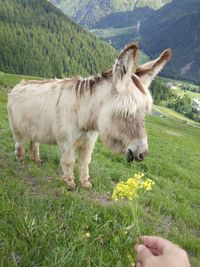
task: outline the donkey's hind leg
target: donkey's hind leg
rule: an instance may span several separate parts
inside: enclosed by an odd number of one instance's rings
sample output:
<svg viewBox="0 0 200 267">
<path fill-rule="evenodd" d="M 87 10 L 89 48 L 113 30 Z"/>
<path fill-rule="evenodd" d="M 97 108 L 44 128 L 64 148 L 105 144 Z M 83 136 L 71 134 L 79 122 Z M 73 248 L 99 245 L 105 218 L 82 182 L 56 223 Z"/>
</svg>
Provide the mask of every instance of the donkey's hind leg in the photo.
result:
<svg viewBox="0 0 200 267">
<path fill-rule="evenodd" d="M 37 163 L 41 163 L 42 162 L 40 158 L 39 147 L 39 143 L 38 143 L 31 141 L 30 142 L 30 158 Z"/>
<path fill-rule="evenodd" d="M 25 152 L 24 147 L 25 138 L 24 137 L 20 132 L 16 126 L 15 122 L 13 118 L 13 115 L 10 109 L 8 109 L 9 117 L 10 126 L 13 134 L 13 136 L 15 143 L 15 148 L 14 153 L 17 159 L 18 160 L 22 162 L 23 161 Z"/>
<path fill-rule="evenodd" d="M 16 141 L 15 145 L 15 149 L 14 153 L 17 159 L 18 160 L 22 162 L 24 158 L 25 151 L 24 149 L 23 142 L 20 142 Z"/>
</svg>

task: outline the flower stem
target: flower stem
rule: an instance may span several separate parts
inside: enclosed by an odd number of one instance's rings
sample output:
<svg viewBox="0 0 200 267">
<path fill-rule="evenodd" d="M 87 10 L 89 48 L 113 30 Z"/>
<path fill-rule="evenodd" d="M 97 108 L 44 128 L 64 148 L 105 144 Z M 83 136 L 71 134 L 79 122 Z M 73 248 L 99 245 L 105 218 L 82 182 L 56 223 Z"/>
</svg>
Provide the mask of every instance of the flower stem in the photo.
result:
<svg viewBox="0 0 200 267">
<path fill-rule="evenodd" d="M 141 233 L 139 225 L 138 214 L 138 203 L 136 199 L 132 204 L 131 207 L 133 218 L 134 223 L 136 227 L 137 237 L 137 238 L 141 244 L 141 240 L 140 236 L 141 238 Z"/>
</svg>

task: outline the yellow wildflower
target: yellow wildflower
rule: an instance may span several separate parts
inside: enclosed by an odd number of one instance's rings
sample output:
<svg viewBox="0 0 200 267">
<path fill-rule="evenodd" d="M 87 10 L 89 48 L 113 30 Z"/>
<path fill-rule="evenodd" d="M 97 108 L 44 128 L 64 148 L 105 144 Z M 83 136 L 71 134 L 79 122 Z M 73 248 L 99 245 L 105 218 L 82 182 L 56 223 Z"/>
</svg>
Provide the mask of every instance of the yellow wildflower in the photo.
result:
<svg viewBox="0 0 200 267">
<path fill-rule="evenodd" d="M 151 190 L 153 185 L 155 184 L 151 179 L 147 179 L 147 180 L 143 182 L 143 188 L 147 191 Z"/>
<path fill-rule="evenodd" d="M 139 196 L 140 191 L 147 191 L 151 190 L 154 184 L 154 183 L 151 179 L 147 179 L 144 181 L 141 179 L 145 176 L 144 175 L 143 173 L 138 173 L 131 177 L 126 180 L 128 181 L 123 182 L 119 182 L 114 189 L 112 196 L 112 199 L 116 201 L 121 199 L 125 199 L 132 200 L 138 198 Z"/>
<path fill-rule="evenodd" d="M 142 197 L 143 193 L 152 189 L 152 188 L 155 183 L 150 179 L 144 179 L 144 174 L 142 173 L 138 173 L 131 177 L 127 179 L 127 180 L 123 182 L 119 182 L 114 189 L 112 196 L 112 199 L 116 201 L 123 199 L 127 199 L 131 201 L 133 201 L 134 199 L 133 205 L 130 205 L 131 209 L 133 223 L 129 226 L 125 228 L 124 234 L 127 235 L 130 229 L 134 228 L 137 233 L 138 238 L 141 236 L 140 227 L 138 216 L 139 216 L 138 211 L 138 207 L 139 197 Z M 132 260 L 129 261 L 132 263 Z M 134 262 L 133 265 L 134 267 Z"/>
<path fill-rule="evenodd" d="M 85 237 L 90 238 L 91 235 L 90 232 L 86 232 L 85 235 Z"/>
</svg>

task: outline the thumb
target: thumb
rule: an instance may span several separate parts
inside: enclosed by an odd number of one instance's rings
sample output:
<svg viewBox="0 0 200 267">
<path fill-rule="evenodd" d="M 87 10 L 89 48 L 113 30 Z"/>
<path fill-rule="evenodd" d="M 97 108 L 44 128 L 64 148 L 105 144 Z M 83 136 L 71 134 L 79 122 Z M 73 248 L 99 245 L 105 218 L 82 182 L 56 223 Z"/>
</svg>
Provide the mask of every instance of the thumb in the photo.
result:
<svg viewBox="0 0 200 267">
<path fill-rule="evenodd" d="M 147 262 L 149 258 L 153 256 L 153 255 L 149 249 L 145 246 L 140 244 L 140 246 L 139 244 L 136 248 L 137 256 L 137 258 L 139 262 L 144 264 L 145 263 Z"/>
</svg>

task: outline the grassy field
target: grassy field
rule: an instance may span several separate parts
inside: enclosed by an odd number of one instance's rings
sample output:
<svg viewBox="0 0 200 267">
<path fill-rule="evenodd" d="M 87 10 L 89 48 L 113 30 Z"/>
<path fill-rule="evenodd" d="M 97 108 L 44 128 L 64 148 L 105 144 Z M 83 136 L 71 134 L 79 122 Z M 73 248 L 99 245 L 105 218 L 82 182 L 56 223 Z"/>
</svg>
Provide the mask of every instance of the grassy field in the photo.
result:
<svg viewBox="0 0 200 267">
<path fill-rule="evenodd" d="M 177 94 L 181 96 L 185 95 L 183 94 L 188 94 L 191 98 L 195 98 L 200 99 L 200 93 L 189 91 L 191 90 L 187 90 L 185 91 L 181 89 L 183 87 L 192 89 L 196 89 L 195 90 L 199 88 L 199 86 L 194 84 L 190 82 L 182 81 L 173 79 L 165 78 L 162 77 L 162 80 L 167 83 L 171 82 L 176 88 L 177 89 L 174 89 Z"/>
<path fill-rule="evenodd" d="M 37 79 L 37 80 L 39 79 L 43 79 L 43 78 L 30 76 L 20 75 L 4 73 L 5 72 L 0 72 L 0 86 L 5 88 L 5 87 L 9 88 L 12 87 L 18 83 L 22 80 Z"/>
<path fill-rule="evenodd" d="M 131 209 L 131 203 L 127 202 L 113 203 L 110 198 L 114 186 L 118 181 L 127 179 L 135 173 L 141 171 L 155 181 L 155 187 L 139 204 L 139 217 L 141 232 L 145 234 L 156 234 L 172 240 L 188 251 L 193 267 L 200 267 L 200 174 L 199 166 L 200 158 L 200 129 L 188 126 L 182 121 L 175 118 L 162 117 L 153 115 L 146 118 L 146 123 L 149 140 L 149 155 L 144 162 L 128 164 L 122 155 L 114 155 L 102 146 L 101 141 L 97 142 L 90 167 L 90 172 L 94 188 L 89 191 L 84 190 L 79 187 L 73 192 L 68 191 L 64 183 L 59 179 L 61 172 L 59 165 L 59 156 L 56 146 L 41 145 L 41 151 L 42 165 L 35 164 L 26 156 L 23 164 L 18 163 L 13 154 L 14 144 L 8 122 L 6 109 L 7 93 L 10 89 L 6 86 L 5 75 L 0 80 L 4 85 L 0 90 L 0 193 L 1 197 L 0 206 L 0 266 L 5 267 L 19 266 L 23 267 L 38 266 L 96 267 L 132 267 L 135 259 L 133 247 L 135 243 L 136 235 L 135 227 L 126 229 L 132 224 Z M 12 76 L 7 80 L 9 85 L 18 82 L 21 78 Z M 78 173 L 76 169 L 76 178 L 78 182 Z"/>
<path fill-rule="evenodd" d="M 154 106 L 153 110 L 158 111 L 159 111 L 165 115 L 170 118 L 177 119 L 179 124 L 182 121 L 184 123 L 190 124 L 195 126 L 199 126 L 200 128 L 200 123 L 197 122 L 188 118 L 181 114 L 169 108 L 162 106 L 154 105 Z"/>
<path fill-rule="evenodd" d="M 137 32 L 136 27 L 126 27 L 124 28 L 115 28 L 97 29 L 92 29 L 91 32 L 110 44 L 116 49 L 119 50 L 123 49 L 125 45 L 126 45 L 132 41 L 137 40 L 138 42 L 138 36 Z"/>
<path fill-rule="evenodd" d="M 137 31 L 136 28 L 138 27 L 126 27 L 124 28 L 116 28 L 96 29 L 92 29 L 91 32 L 109 43 L 111 42 L 114 47 L 118 50 L 119 50 L 123 49 L 125 45 L 134 40 L 139 41 L 139 39 L 137 35 Z M 150 60 L 149 59 L 149 58 L 144 52 L 140 50 L 138 61 L 138 64 L 143 64 Z"/>
<path fill-rule="evenodd" d="M 192 98 L 200 99 L 200 93 L 190 91 L 186 90 L 188 91 L 184 91 L 179 88 L 178 88 L 174 90 L 176 91 L 175 92 L 181 96 L 185 96 L 183 95 L 187 94 Z"/>
<path fill-rule="evenodd" d="M 122 28 L 114 28 L 98 29 L 94 29 L 90 30 L 92 33 L 100 37 L 101 38 L 108 38 L 115 37 L 119 35 L 124 35 L 131 32 L 135 33 L 136 29 L 136 27 L 126 27 Z"/>
</svg>

